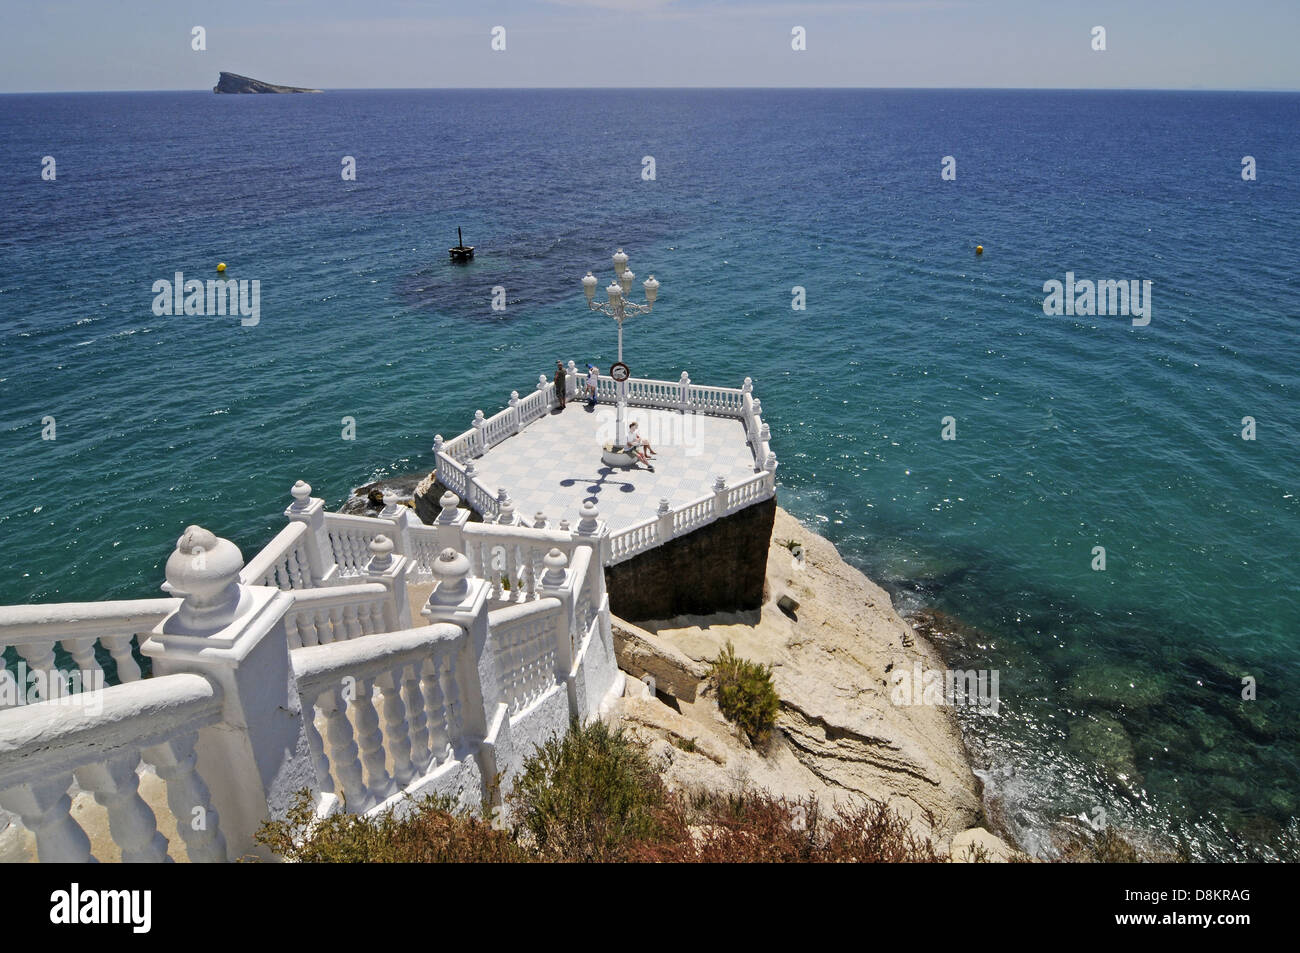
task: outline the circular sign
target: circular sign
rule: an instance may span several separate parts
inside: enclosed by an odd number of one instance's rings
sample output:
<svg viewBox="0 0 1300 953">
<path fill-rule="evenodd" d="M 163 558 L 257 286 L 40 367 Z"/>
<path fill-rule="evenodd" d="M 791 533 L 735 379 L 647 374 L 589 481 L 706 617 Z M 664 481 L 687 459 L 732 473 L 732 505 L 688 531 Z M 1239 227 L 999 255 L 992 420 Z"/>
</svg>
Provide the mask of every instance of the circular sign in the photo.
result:
<svg viewBox="0 0 1300 953">
<path fill-rule="evenodd" d="M 624 362 L 615 362 L 610 369 L 610 377 L 616 382 L 622 383 L 630 378 L 630 369 Z"/>
</svg>

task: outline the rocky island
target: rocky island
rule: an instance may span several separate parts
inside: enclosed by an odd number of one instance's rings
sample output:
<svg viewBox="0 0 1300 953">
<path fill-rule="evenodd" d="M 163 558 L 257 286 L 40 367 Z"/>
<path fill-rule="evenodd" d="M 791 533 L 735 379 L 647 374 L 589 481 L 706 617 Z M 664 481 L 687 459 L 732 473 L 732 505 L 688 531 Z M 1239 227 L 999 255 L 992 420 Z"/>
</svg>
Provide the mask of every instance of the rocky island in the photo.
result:
<svg viewBox="0 0 1300 953">
<path fill-rule="evenodd" d="M 214 93 L 231 93 L 235 94 L 262 93 L 321 93 L 319 89 L 293 87 L 276 85 L 241 75 L 223 71 L 219 75 L 218 84 L 212 88 Z"/>
</svg>

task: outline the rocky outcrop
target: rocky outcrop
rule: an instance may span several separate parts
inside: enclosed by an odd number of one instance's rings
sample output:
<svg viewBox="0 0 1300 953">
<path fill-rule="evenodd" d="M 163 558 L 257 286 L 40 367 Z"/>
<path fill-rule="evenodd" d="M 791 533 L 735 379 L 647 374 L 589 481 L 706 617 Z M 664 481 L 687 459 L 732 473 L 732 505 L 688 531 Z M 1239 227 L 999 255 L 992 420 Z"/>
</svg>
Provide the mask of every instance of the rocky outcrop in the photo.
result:
<svg viewBox="0 0 1300 953">
<path fill-rule="evenodd" d="M 953 712 L 944 706 L 896 705 L 890 699 L 890 671 L 920 661 L 925 669 L 945 667 L 934 649 L 895 612 L 888 594 L 840 558 L 834 547 L 777 507 L 770 547 L 766 547 L 766 599 L 758 613 L 673 618 L 639 623 L 657 639 L 698 663 L 707 663 L 730 640 L 742 657 L 771 665 L 781 707 L 772 749 L 756 753 L 721 716 L 711 695 L 705 693 L 692 702 L 677 698 L 674 707 L 644 696 L 624 705 L 620 718 L 638 734 L 667 743 L 657 746 L 669 784 L 732 788 L 740 777 L 788 796 L 813 795 L 830 803 L 867 797 L 886 801 L 941 847 L 980 820 L 980 784 L 972 772 Z M 787 615 L 776 603 L 786 594 L 799 607 Z"/>
<path fill-rule="evenodd" d="M 607 569 L 605 574 L 612 612 L 626 619 L 660 618 L 682 614 L 706 614 L 757 610 L 763 603 L 765 560 L 777 508 L 775 498 L 768 498 Z"/>
<path fill-rule="evenodd" d="M 976 827 L 963 832 L 953 837 L 950 849 L 950 857 L 952 861 L 965 863 L 980 862 L 1010 862 L 1025 859 L 1024 855 L 1010 847 L 1000 838 L 983 828 Z"/>
<path fill-rule="evenodd" d="M 653 680 L 654 690 L 688 702 L 695 700 L 699 684 L 708 676 L 708 666 L 692 659 L 671 645 L 643 629 L 611 615 L 611 630 L 616 656 L 620 669 L 643 680 L 646 676 Z"/>
<path fill-rule="evenodd" d="M 319 89 L 280 86 L 237 74 L 222 71 L 219 75 L 218 84 L 212 88 L 214 93 L 244 94 L 253 93 L 259 94 L 266 93 L 321 93 Z"/>
</svg>

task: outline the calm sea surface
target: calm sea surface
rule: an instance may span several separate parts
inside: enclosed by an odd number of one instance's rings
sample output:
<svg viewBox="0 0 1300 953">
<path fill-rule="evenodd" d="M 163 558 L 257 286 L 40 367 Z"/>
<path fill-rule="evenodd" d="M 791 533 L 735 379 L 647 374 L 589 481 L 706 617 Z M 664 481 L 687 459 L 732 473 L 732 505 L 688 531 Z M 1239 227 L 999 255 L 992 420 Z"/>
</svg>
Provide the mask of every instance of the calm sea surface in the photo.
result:
<svg viewBox="0 0 1300 953">
<path fill-rule="evenodd" d="M 902 609 L 943 612 L 939 640 L 955 664 L 999 671 L 1000 716 L 962 715 L 990 806 L 1029 848 L 1045 850 L 1061 818 L 1086 817 L 1184 842 L 1196 857 L 1244 858 L 1294 851 L 1300 780 L 1300 500 L 1297 421 L 1300 96 L 1255 94 L 885 91 L 351 91 L 312 96 L 216 96 L 204 92 L 0 96 L 0 528 L 0 603 L 157 596 L 164 561 L 185 525 L 200 522 L 253 553 L 280 528 L 290 485 L 301 477 L 333 506 L 363 481 L 432 466 L 432 434 L 460 432 L 477 407 L 492 413 L 562 356 L 608 365 L 615 349 L 614 323 L 586 312 L 578 279 L 590 268 L 606 281 L 616 245 L 664 284 L 655 314 L 629 323 L 626 356 L 637 375 L 734 385 L 751 375 L 773 429 L 783 505 L 833 540 L 852 562 L 891 587 Z M 154 317 L 152 284 L 177 273 L 208 279 L 218 261 L 261 286 L 261 323 L 250 328 L 229 317 Z M 1045 316 L 1043 283 L 1078 278 L 1152 281 L 1153 318 Z M 458 224 L 479 252 L 466 269 L 445 261 Z M 342 156 L 356 157 L 357 180 L 341 179 Z M 1242 181 L 1244 155 L 1256 158 L 1258 181 Z M 945 155 L 956 157 L 957 180 L 940 180 Z M 791 310 L 793 287 L 806 288 L 807 310 Z M 342 417 L 356 418 L 356 440 L 341 440 Z M 496 285 L 506 288 L 507 311 L 490 309 Z M 40 177 L 45 155 L 56 158 L 56 181 Z M 957 440 L 941 440 L 943 417 L 954 417 Z M 1244 676 L 1256 680 L 1257 700 L 1241 700 Z M 55 418 L 57 440 L 42 440 L 42 418 Z M 1106 570 L 1092 570 L 1094 546 L 1105 546 Z M 656 179 L 642 180 L 643 156 L 655 157 Z M 1249 415 L 1258 439 L 1241 439 Z"/>
</svg>

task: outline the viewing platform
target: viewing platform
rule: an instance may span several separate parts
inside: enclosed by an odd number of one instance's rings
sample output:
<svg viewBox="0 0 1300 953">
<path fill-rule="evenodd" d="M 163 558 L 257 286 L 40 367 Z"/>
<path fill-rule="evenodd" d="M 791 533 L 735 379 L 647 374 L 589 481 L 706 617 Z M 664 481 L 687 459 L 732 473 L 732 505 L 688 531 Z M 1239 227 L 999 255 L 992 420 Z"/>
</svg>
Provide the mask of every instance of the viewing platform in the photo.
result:
<svg viewBox="0 0 1300 953">
<path fill-rule="evenodd" d="M 506 408 L 488 418 L 478 410 L 469 429 L 449 441 L 436 436 L 437 478 L 487 521 L 559 529 L 574 525 L 588 506 L 596 508 L 611 532 L 605 562 L 612 565 L 775 494 L 776 458 L 770 447 L 770 431 L 748 377 L 739 388 L 697 385 L 684 372 L 676 382 L 633 378 L 625 382 L 625 410 L 656 454 L 645 464 L 621 468 L 601 462 L 600 447 L 615 442 L 618 386 L 608 375 L 599 377 L 595 407 L 589 408 L 583 395 L 585 379 L 570 360 L 565 380 L 565 406 L 561 410 L 554 383 L 541 374 L 536 389 L 524 397 L 512 391 Z"/>
</svg>

